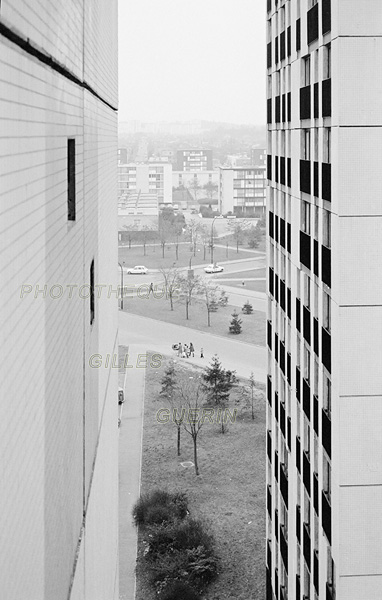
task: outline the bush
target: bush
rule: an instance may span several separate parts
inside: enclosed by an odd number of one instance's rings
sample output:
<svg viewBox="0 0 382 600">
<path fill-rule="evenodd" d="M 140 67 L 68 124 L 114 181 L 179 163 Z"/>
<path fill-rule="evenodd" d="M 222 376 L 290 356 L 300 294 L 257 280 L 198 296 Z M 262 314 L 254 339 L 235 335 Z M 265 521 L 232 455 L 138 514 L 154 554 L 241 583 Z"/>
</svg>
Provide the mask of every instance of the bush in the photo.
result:
<svg viewBox="0 0 382 600">
<path fill-rule="evenodd" d="M 187 584 L 184 582 L 176 580 L 169 584 L 165 589 L 160 596 L 160 600 L 200 600 L 200 595 Z"/>
<path fill-rule="evenodd" d="M 248 300 L 247 300 L 243 306 L 242 308 L 242 312 L 245 314 L 252 314 L 253 312 L 253 307 Z"/>
<path fill-rule="evenodd" d="M 141 496 L 133 507 L 133 517 L 135 524 L 141 526 L 173 521 L 175 519 L 183 519 L 188 513 L 188 504 L 186 495 L 183 493 L 175 493 L 171 494 L 163 490 L 155 490 L 149 494 Z"/>
</svg>

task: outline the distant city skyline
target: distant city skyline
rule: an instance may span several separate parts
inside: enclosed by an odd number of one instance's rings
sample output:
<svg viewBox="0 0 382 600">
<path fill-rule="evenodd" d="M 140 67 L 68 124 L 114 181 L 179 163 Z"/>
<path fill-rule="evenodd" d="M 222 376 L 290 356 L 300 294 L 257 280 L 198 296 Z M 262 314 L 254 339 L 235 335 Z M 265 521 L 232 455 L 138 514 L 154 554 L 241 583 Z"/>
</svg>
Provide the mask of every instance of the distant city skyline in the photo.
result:
<svg viewBox="0 0 382 600">
<path fill-rule="evenodd" d="M 265 125 L 265 3 L 251 0 L 239 0 L 234 5 L 227 0 L 185 0 L 180 4 L 175 0 L 139 0 L 129 1 L 119 0 L 119 121 L 167 122 L 203 120 L 240 124 Z"/>
</svg>

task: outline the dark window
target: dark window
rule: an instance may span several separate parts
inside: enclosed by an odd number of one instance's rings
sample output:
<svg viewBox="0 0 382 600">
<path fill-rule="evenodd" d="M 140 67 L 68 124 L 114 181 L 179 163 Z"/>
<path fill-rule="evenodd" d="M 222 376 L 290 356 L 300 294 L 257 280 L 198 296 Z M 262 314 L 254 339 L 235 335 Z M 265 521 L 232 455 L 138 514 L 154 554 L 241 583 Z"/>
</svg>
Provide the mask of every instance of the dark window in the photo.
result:
<svg viewBox="0 0 382 600">
<path fill-rule="evenodd" d="M 324 34 L 331 30 L 331 0 L 322 0 L 322 33 Z"/>
<path fill-rule="evenodd" d="M 94 279 L 94 259 L 91 263 L 90 270 L 90 323 L 91 325 L 94 321 L 95 317 L 95 303 L 94 290 L 95 286 Z"/>
<path fill-rule="evenodd" d="M 267 99 L 267 122 L 268 124 L 272 123 L 272 99 L 270 98 L 271 99 Z"/>
<path fill-rule="evenodd" d="M 330 117 L 331 115 L 331 79 L 325 79 L 322 83 L 322 116 L 325 117 Z"/>
<path fill-rule="evenodd" d="M 270 68 L 272 64 L 272 46 L 271 42 L 267 44 L 267 68 Z"/>
<path fill-rule="evenodd" d="M 296 50 L 297 52 L 300 51 L 301 47 L 301 19 L 297 19 L 299 20 L 296 20 Z"/>
<path fill-rule="evenodd" d="M 68 215 L 68 220 L 75 221 L 76 215 L 76 205 L 75 198 L 76 194 L 75 183 L 75 139 L 68 139 L 67 148 L 67 193 Z"/>
<path fill-rule="evenodd" d="M 318 38 L 318 4 L 315 4 L 308 12 L 307 16 L 308 18 L 308 24 L 307 31 L 308 37 L 307 41 L 309 45 Z"/>
<path fill-rule="evenodd" d="M 290 57 L 291 55 L 291 29 L 290 25 L 287 29 L 287 56 Z"/>
</svg>

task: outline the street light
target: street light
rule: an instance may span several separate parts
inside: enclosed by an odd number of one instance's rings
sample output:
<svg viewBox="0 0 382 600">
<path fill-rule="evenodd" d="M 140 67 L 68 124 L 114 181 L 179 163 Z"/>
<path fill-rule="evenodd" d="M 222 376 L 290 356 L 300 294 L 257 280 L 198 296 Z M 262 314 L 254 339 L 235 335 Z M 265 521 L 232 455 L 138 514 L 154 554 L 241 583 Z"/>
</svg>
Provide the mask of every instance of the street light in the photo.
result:
<svg viewBox="0 0 382 600">
<path fill-rule="evenodd" d="M 121 310 L 123 310 L 123 292 L 124 288 L 123 281 L 123 268 L 121 264 L 121 263 L 118 262 L 118 264 L 121 270 Z"/>
<path fill-rule="evenodd" d="M 213 266 L 214 262 L 214 258 L 213 253 L 214 249 L 213 234 L 213 230 L 214 222 L 217 217 L 215 216 L 212 221 L 211 228 L 211 263 Z"/>
</svg>

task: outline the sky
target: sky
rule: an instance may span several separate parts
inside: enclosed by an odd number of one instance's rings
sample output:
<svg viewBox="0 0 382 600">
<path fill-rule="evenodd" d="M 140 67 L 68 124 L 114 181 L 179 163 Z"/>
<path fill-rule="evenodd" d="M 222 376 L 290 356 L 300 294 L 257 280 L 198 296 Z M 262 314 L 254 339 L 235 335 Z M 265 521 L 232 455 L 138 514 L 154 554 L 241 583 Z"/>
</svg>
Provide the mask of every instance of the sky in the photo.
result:
<svg viewBox="0 0 382 600">
<path fill-rule="evenodd" d="M 119 120 L 168 121 L 208 120 L 261 125 L 265 123 L 265 37 L 266 7 L 265 0 L 119 0 Z"/>
</svg>

